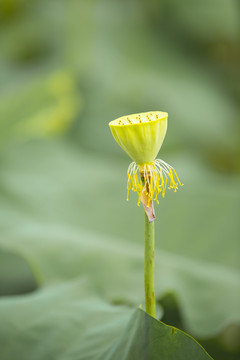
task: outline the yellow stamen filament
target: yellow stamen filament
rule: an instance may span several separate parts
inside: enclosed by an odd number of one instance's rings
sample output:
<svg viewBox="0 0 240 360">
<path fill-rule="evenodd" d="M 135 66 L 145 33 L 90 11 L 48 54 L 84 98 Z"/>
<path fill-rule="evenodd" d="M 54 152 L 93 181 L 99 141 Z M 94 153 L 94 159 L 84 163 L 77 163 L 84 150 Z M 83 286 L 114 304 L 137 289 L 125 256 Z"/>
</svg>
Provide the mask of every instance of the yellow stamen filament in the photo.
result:
<svg viewBox="0 0 240 360">
<path fill-rule="evenodd" d="M 158 203 L 158 196 L 160 192 L 164 199 L 168 181 L 169 178 L 170 182 L 168 189 L 174 189 L 174 193 L 178 190 L 178 185 L 182 186 L 183 185 L 180 181 L 176 172 L 172 167 L 162 160 L 156 159 L 155 161 L 141 165 L 138 165 L 134 162 L 131 163 L 128 169 L 127 176 L 128 174 L 127 191 L 127 201 L 129 198 L 129 191 L 132 190 L 138 194 L 138 205 L 140 205 L 141 197 L 142 192 L 144 191 L 148 197 L 148 207 L 152 199 Z"/>
</svg>

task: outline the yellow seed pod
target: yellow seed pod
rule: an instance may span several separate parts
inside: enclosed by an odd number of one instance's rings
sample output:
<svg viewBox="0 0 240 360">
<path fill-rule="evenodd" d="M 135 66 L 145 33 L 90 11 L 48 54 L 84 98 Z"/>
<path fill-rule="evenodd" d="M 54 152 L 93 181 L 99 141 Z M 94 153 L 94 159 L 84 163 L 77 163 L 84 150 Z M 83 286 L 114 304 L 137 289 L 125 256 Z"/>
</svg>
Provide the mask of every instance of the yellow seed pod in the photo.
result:
<svg viewBox="0 0 240 360">
<path fill-rule="evenodd" d="M 110 122 L 109 125 L 114 138 L 127 154 L 134 160 L 129 166 L 127 172 L 127 201 L 129 197 L 129 191 L 132 190 L 138 194 L 138 206 L 142 202 L 148 215 L 148 209 L 154 199 L 158 204 L 158 196 L 161 192 L 162 197 L 164 198 L 167 187 L 177 192 L 178 185 L 182 186 L 177 174 L 173 167 L 162 160 L 156 158 L 165 137 L 167 129 L 167 122 L 168 114 L 165 112 L 153 111 L 155 112 L 149 112 L 124 116 Z M 154 218 L 149 218 L 150 222 Z"/>
<path fill-rule="evenodd" d="M 116 141 L 129 156 L 139 165 L 154 161 L 161 147 L 167 130 L 167 122 L 168 114 L 165 112 L 153 111 L 155 112 L 148 112 L 124 116 L 110 122 L 109 125 L 113 136 Z"/>
</svg>

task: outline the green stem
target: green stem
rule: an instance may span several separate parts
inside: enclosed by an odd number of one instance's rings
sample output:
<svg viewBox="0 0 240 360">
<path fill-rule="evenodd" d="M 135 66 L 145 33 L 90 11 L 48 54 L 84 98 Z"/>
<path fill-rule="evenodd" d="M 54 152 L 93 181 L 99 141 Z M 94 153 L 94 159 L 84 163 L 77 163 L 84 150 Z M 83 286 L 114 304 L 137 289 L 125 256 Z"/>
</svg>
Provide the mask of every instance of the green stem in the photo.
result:
<svg viewBox="0 0 240 360">
<path fill-rule="evenodd" d="M 154 278 L 154 221 L 150 223 L 147 216 L 145 212 L 144 211 L 145 221 L 145 262 L 144 271 L 145 289 L 145 293 L 146 311 L 149 315 L 155 318 L 156 318 L 156 306 L 155 301 Z"/>
</svg>

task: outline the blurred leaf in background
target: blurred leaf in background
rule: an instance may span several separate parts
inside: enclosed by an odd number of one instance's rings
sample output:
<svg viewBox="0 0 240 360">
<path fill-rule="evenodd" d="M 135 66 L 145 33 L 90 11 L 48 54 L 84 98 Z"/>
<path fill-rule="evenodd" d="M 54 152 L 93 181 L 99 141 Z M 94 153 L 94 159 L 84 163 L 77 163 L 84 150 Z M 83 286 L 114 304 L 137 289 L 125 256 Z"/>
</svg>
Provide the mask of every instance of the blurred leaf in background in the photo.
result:
<svg viewBox="0 0 240 360">
<path fill-rule="evenodd" d="M 239 97 L 240 92 L 239 5 L 233 0 L 188 1 L 104 0 L 99 1 L 55 0 L 51 1 L 1 0 L 0 5 L 0 210 L 0 296 L 0 352 L 3 360 L 15 358 L 44 359 L 47 351 L 53 357 L 95 359 L 132 359 L 134 349 L 142 355 L 141 331 L 152 331 L 151 336 L 158 339 L 154 347 L 147 348 L 145 356 L 165 356 L 159 340 L 161 330 L 167 345 L 171 329 L 158 322 L 150 322 L 141 310 L 132 310 L 143 302 L 143 244 L 142 211 L 137 207 L 134 194 L 126 204 L 126 174 L 128 160 L 114 143 L 107 125 L 110 120 L 129 113 L 153 110 L 169 111 L 169 130 L 160 156 L 177 168 L 185 186 L 177 194 L 169 194 L 157 207 L 156 236 L 156 287 L 160 318 L 169 325 L 177 326 L 197 338 L 215 359 L 238 359 L 240 352 L 240 281 L 239 270 L 240 156 Z M 189 336 L 176 332 L 187 347 L 190 359 L 207 359 L 208 355 Z M 187 359 L 185 349 L 181 358 Z"/>
<path fill-rule="evenodd" d="M 28 84 L 22 84 L 6 95 L 3 95 L 0 103 L 1 125 L 1 142 L 4 144 L 14 141 L 23 141 L 30 138 L 39 138 L 57 135 L 66 132 L 69 128 L 74 120 L 82 104 L 82 99 L 76 88 L 73 77 L 66 71 L 60 71 L 55 73 L 39 77 Z"/>
</svg>

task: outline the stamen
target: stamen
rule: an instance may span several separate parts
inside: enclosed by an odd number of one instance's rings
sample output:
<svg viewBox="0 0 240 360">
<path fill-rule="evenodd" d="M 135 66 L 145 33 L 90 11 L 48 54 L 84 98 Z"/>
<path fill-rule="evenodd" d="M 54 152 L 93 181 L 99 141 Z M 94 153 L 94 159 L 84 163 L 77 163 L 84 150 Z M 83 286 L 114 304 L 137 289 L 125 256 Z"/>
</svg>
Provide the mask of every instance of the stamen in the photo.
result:
<svg viewBox="0 0 240 360">
<path fill-rule="evenodd" d="M 173 189 L 175 193 L 178 189 L 178 185 L 182 186 L 183 185 L 180 181 L 176 172 L 174 168 L 162 160 L 157 159 L 153 162 L 141 165 L 137 165 L 134 161 L 129 165 L 127 173 L 128 178 L 127 185 L 127 201 L 129 198 L 129 194 L 130 190 L 137 192 L 138 196 L 138 205 L 140 205 L 142 192 L 144 191 L 148 197 L 148 202 L 147 206 L 151 205 L 150 204 L 151 200 L 155 200 L 159 204 L 158 197 L 160 192 L 164 199 L 167 187 L 168 179 L 170 180 L 168 189 Z M 144 183 L 142 183 L 141 177 L 145 178 L 144 179 Z"/>
</svg>

